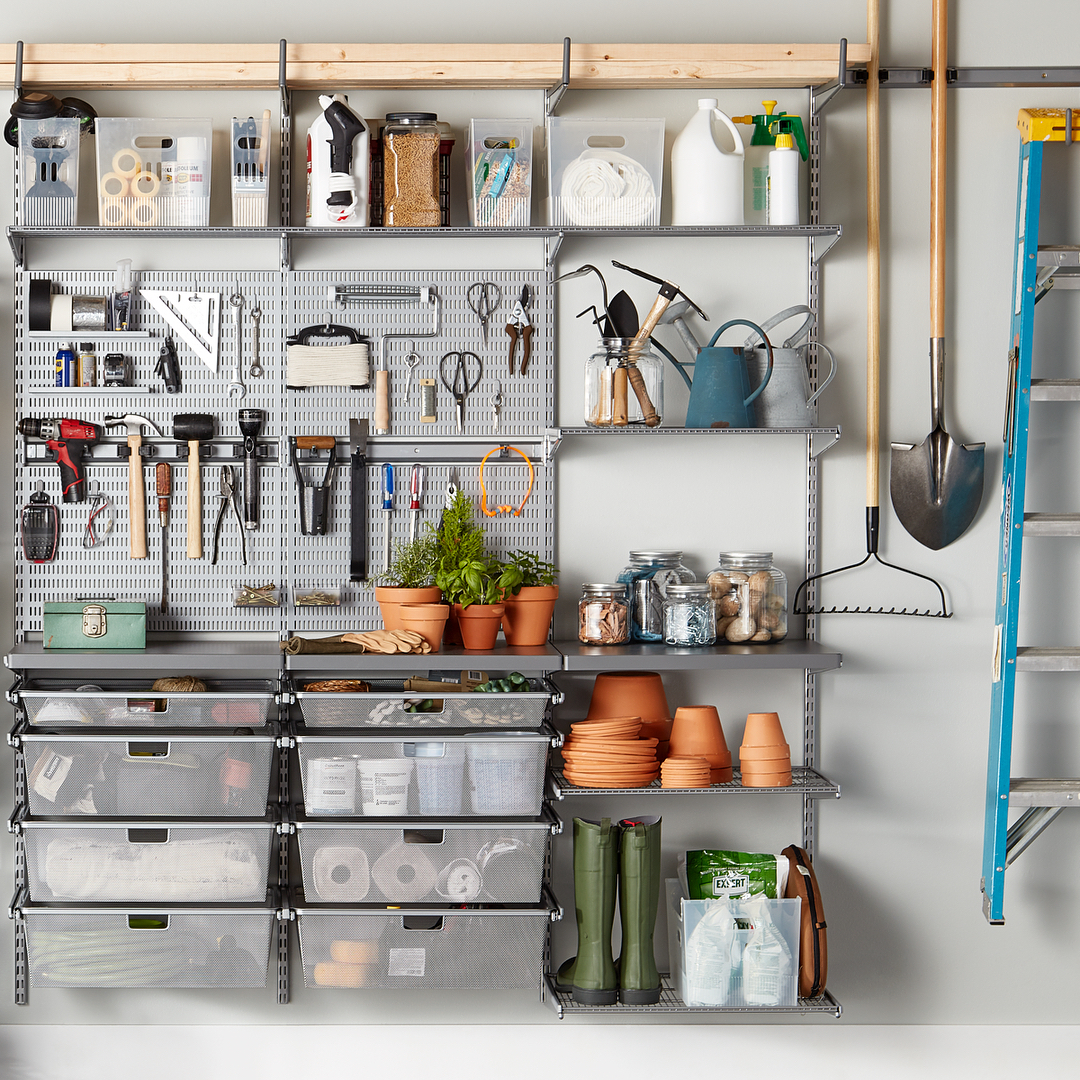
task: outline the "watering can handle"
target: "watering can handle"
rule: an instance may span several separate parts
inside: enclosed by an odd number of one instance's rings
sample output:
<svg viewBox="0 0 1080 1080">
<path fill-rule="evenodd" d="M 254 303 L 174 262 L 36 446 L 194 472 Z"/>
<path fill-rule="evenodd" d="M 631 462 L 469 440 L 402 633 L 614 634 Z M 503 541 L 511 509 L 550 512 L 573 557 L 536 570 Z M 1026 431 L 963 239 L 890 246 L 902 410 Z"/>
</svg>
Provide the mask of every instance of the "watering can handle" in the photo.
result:
<svg viewBox="0 0 1080 1080">
<path fill-rule="evenodd" d="M 772 316 L 761 324 L 762 329 L 766 331 L 772 330 L 781 323 L 797 315 L 803 314 L 807 316 L 797 331 L 784 341 L 782 348 L 793 348 L 813 327 L 816 321 L 816 316 L 807 305 L 793 305 Z M 748 337 L 744 344 L 745 349 L 754 347 L 758 337 L 757 333 Z"/>
<path fill-rule="evenodd" d="M 823 382 L 820 382 L 817 389 L 807 400 L 807 406 L 813 405 L 824 390 L 826 389 L 833 379 L 836 373 L 836 362 L 834 356 L 829 348 L 818 342 L 817 347 L 819 350 L 825 352 L 829 358 L 830 364 L 830 370 L 828 375 Z"/>
<path fill-rule="evenodd" d="M 748 406 L 756 400 L 765 389 L 771 377 L 773 370 L 773 348 L 764 329 L 751 321 L 740 319 L 733 319 L 719 327 L 710 340 L 707 347 L 712 348 L 720 336 L 730 327 L 736 325 L 749 326 L 763 342 L 767 350 L 767 367 L 762 381 L 744 402 L 744 406 Z"/>
</svg>

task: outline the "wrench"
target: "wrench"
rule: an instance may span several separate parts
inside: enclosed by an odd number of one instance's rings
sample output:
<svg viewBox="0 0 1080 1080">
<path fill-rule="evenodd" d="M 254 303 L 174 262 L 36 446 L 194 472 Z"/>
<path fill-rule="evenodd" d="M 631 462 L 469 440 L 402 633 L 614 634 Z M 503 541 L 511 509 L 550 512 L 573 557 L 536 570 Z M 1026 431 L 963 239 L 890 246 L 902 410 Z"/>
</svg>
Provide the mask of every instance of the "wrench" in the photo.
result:
<svg viewBox="0 0 1080 1080">
<path fill-rule="evenodd" d="M 262 377 L 263 371 L 259 356 L 259 334 L 261 314 L 261 309 L 257 301 L 250 314 L 253 324 L 252 359 L 248 374 L 254 378 Z"/>
<path fill-rule="evenodd" d="M 230 397 L 237 397 L 241 399 L 246 396 L 246 388 L 243 382 L 243 370 L 241 350 L 242 334 L 242 311 L 244 302 L 242 294 L 239 292 L 238 285 L 234 285 L 234 291 L 229 298 L 229 302 L 233 310 L 233 318 L 235 330 L 234 353 L 234 377 L 228 387 Z"/>
</svg>

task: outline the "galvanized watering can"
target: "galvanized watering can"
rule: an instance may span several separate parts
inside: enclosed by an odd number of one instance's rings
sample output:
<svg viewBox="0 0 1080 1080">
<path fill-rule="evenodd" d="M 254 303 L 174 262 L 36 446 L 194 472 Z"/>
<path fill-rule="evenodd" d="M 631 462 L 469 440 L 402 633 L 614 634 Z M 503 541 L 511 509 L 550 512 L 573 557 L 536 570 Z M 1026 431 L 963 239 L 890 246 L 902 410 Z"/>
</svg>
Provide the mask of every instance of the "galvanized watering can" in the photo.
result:
<svg viewBox="0 0 1080 1080">
<path fill-rule="evenodd" d="M 694 366 L 695 370 L 692 382 L 683 364 L 669 356 L 691 390 L 685 426 L 706 428 L 717 427 L 745 428 L 758 426 L 754 404 L 768 385 L 773 371 L 772 347 L 764 329 L 747 320 L 735 319 L 727 322 L 716 331 L 709 343 L 698 352 Z M 756 389 L 751 389 L 747 365 L 747 351 L 741 346 L 715 346 L 716 341 L 727 329 L 736 325 L 749 326 L 766 345 L 767 358 L 763 380 Z"/>
<path fill-rule="evenodd" d="M 815 316 L 806 305 L 796 305 L 783 310 L 762 323 L 762 329 L 768 331 L 794 316 L 804 315 L 805 319 L 795 332 L 779 346 L 773 348 L 771 358 L 766 350 L 754 346 L 761 340 L 755 332 L 744 342 L 751 384 L 763 390 L 755 407 L 759 426 L 766 428 L 791 428 L 814 427 L 817 422 L 817 400 L 836 375 L 836 363 L 831 350 L 817 342 L 817 349 L 829 357 L 829 374 L 820 382 L 816 391 L 812 392 L 808 369 L 809 335 L 815 323 Z M 761 384 L 771 363 L 772 374 L 765 388 Z"/>
</svg>

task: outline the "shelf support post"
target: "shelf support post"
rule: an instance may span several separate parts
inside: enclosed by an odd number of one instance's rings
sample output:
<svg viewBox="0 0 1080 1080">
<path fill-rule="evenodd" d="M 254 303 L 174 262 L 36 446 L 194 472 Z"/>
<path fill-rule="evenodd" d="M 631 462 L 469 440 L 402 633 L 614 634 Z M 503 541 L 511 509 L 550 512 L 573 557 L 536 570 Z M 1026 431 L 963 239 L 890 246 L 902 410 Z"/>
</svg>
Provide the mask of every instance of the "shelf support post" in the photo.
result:
<svg viewBox="0 0 1080 1080">
<path fill-rule="evenodd" d="M 570 74 L 570 64 L 571 42 L 570 36 L 563 39 L 563 51 L 562 74 L 560 82 L 553 87 L 545 91 L 545 118 L 551 117 L 555 112 L 562 97 L 569 86 Z"/>
</svg>

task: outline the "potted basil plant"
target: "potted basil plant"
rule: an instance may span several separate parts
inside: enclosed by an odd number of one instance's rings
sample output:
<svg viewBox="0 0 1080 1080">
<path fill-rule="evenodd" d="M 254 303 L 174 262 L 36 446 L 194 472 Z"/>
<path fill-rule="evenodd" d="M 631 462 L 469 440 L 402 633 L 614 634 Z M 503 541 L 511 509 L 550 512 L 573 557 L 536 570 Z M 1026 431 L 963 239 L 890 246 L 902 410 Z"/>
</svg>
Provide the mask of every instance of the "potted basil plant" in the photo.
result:
<svg viewBox="0 0 1080 1080">
<path fill-rule="evenodd" d="M 558 570 L 554 565 L 543 561 L 534 553 L 518 549 L 507 557 L 502 576 L 504 613 L 502 625 L 507 644 L 513 646 L 541 646 L 546 643 L 559 590 L 555 581 Z"/>
</svg>

